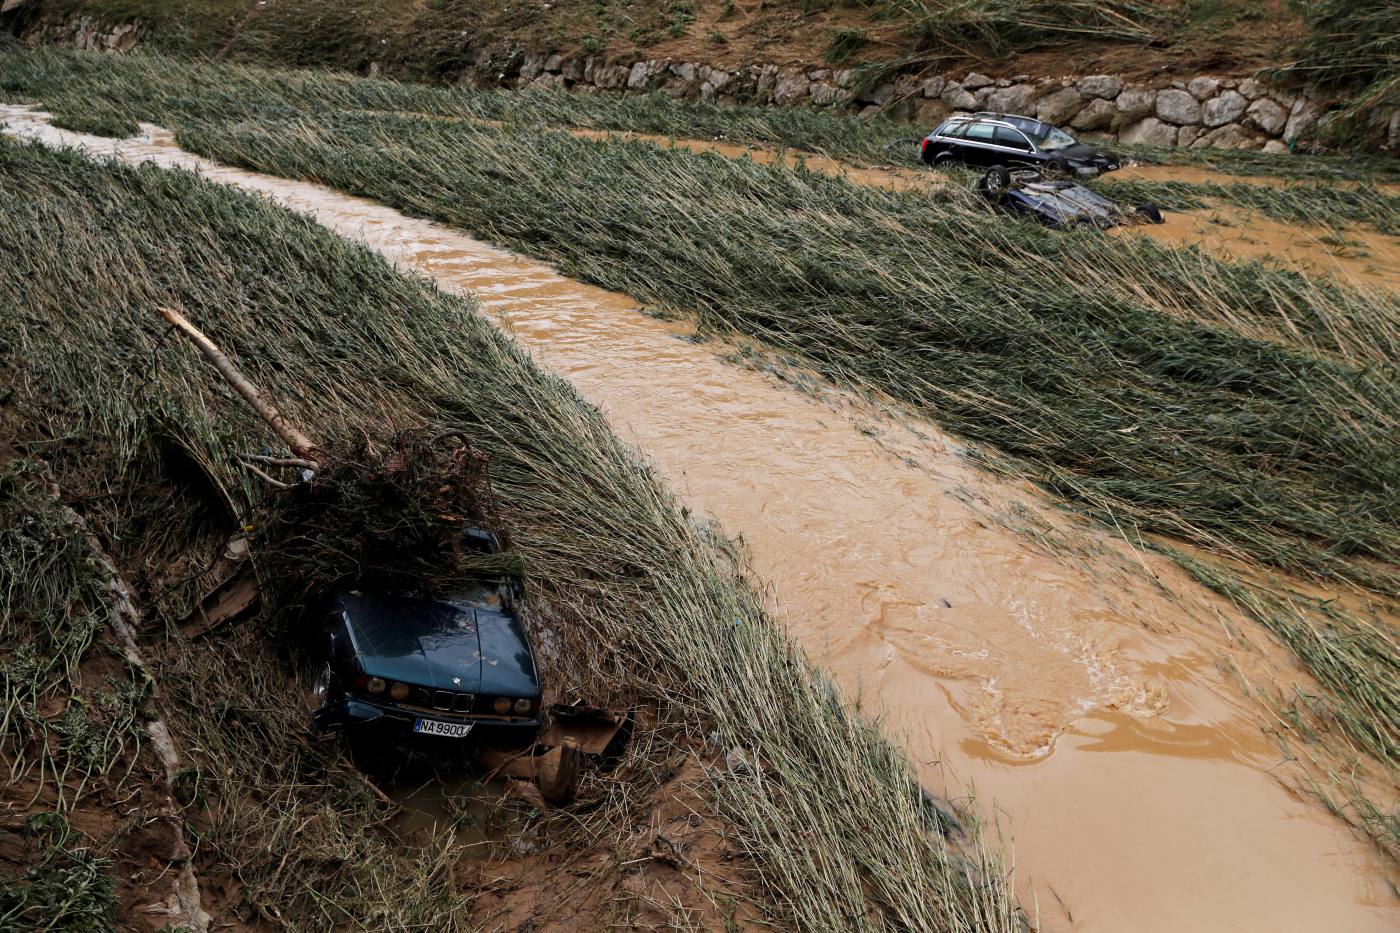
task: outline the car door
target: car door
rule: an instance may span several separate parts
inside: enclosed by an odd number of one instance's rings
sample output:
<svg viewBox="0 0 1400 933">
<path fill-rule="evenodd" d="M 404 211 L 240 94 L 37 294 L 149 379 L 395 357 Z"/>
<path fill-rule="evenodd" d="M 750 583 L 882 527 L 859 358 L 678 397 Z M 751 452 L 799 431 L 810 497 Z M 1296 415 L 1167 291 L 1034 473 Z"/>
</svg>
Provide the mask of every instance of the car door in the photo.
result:
<svg viewBox="0 0 1400 933">
<path fill-rule="evenodd" d="M 1027 137 L 1019 130 L 1013 127 L 1005 126 L 996 126 L 994 132 L 994 145 L 1003 160 L 1003 164 L 1027 164 L 1033 161 L 1033 148 Z"/>
<path fill-rule="evenodd" d="M 999 158 L 994 146 L 994 125 L 982 122 L 970 123 L 959 147 L 959 155 L 968 165 L 985 166 L 1003 163 L 1003 159 Z"/>
<path fill-rule="evenodd" d="M 960 138 L 966 128 L 966 123 L 950 121 L 939 128 L 930 141 L 930 150 L 926 155 L 930 162 L 942 153 L 948 153 L 957 158 L 961 158 Z"/>
</svg>

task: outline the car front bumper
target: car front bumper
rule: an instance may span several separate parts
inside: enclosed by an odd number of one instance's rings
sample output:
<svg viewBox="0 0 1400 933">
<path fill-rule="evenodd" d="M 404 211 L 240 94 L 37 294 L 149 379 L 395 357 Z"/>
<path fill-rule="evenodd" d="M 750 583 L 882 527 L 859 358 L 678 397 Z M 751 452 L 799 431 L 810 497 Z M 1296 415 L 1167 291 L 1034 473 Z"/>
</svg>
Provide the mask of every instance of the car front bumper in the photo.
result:
<svg viewBox="0 0 1400 933">
<path fill-rule="evenodd" d="M 468 738 L 490 742 L 528 742 L 539 730 L 541 723 L 539 718 L 465 716 L 407 709 L 352 697 L 348 697 L 321 707 L 312 714 L 312 729 L 317 732 L 336 727 L 368 731 L 380 731 L 433 743 L 454 743 L 462 740 L 414 733 L 414 724 L 419 718 L 446 722 L 473 725 Z"/>
<path fill-rule="evenodd" d="M 1074 171 L 1078 176 L 1088 178 L 1096 177 L 1104 173 L 1117 170 L 1121 167 L 1121 163 L 1114 161 L 1098 161 L 1090 163 L 1078 163 L 1072 165 Z"/>
</svg>

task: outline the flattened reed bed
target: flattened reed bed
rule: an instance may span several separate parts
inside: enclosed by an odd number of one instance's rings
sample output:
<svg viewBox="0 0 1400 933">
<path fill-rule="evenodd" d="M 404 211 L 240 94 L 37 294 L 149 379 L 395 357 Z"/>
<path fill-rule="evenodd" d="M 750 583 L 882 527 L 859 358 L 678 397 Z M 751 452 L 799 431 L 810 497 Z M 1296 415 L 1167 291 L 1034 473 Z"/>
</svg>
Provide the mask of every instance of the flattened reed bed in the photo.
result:
<svg viewBox="0 0 1400 933">
<path fill-rule="evenodd" d="M 1289 569 L 1345 581 L 1394 599 L 1400 528 L 1396 444 L 1400 389 L 1395 368 L 1400 302 L 1394 295 L 1356 292 L 1292 273 L 1090 232 L 1059 235 L 1015 222 L 992 224 L 958 192 L 929 195 L 873 191 L 805 171 L 616 141 L 586 141 L 566 134 L 367 112 L 361 94 L 332 77 L 321 100 L 315 76 L 222 69 L 196 73 L 200 87 L 161 88 L 184 68 L 135 60 L 131 93 L 117 98 L 111 65 L 92 84 L 70 83 L 62 93 L 146 108 L 140 115 L 173 126 L 186 147 L 249 168 L 318 181 L 466 228 L 488 239 L 560 264 L 567 272 L 726 332 L 740 331 L 798 356 L 835 382 L 880 390 L 966 436 L 996 444 L 1016 468 L 1132 538 L 1154 531 Z M 1324 677 L 1338 703 L 1368 713 L 1375 669 L 1361 666 L 1342 677 Z M 271 106 L 260 114 L 257 96 L 266 90 Z"/>
<path fill-rule="evenodd" d="M 629 143 L 584 141 L 571 136 L 358 115 L 232 124 L 188 121 L 178 134 L 193 150 L 249 168 L 316 180 L 447 222 L 559 265 L 573 275 L 697 319 L 708 330 L 745 333 L 804 358 L 833 381 L 875 388 L 919 409 L 952 430 L 1020 459 L 1031 476 L 1119 527 L 1167 534 L 1294 570 L 1350 581 L 1392 595 L 1400 591 L 1393 573 L 1350 557 L 1400 560 L 1400 505 L 1390 491 L 1400 483 L 1390 438 L 1400 418 L 1400 389 L 1391 366 L 1357 367 L 1166 314 L 1137 291 L 1182 276 L 1203 318 L 1217 305 L 1240 317 L 1266 318 L 1274 309 L 1256 267 L 1216 264 L 1220 279 L 1190 281 L 1201 271 L 1173 263 L 1168 251 L 1088 234 L 1057 236 L 1018 224 L 987 225 L 984 217 L 905 195 L 864 190 L 824 176 Z M 1291 284 L 1294 319 L 1350 330 L 1347 295 L 1337 289 L 1312 291 L 1303 279 L 1273 278 Z M 1392 298 L 1374 318 L 1376 331 L 1393 321 L 1400 303 Z"/>
<path fill-rule="evenodd" d="M 212 68 L 142 53 L 118 57 L 43 48 L 12 53 L 0 67 L 0 97 L 17 93 L 35 96 L 75 129 L 127 134 L 159 104 L 161 111 L 181 106 L 167 91 L 176 84 L 191 90 L 191 102 L 219 97 L 227 117 L 298 113 L 306 109 L 367 110 L 490 120 L 546 127 L 565 126 L 754 144 L 808 151 L 865 164 L 919 167 L 915 137 L 934 129 L 878 117 L 857 119 L 818 110 L 751 106 L 724 107 L 704 102 L 680 100 L 664 95 L 590 95 L 561 92 L 521 92 L 410 84 L 322 71 L 284 71 L 233 65 Z M 1252 151 L 1198 150 L 1115 145 L 1111 148 L 1146 162 L 1205 166 L 1225 173 L 1325 180 L 1400 181 L 1397 160 L 1360 155 L 1275 155 Z"/>
<path fill-rule="evenodd" d="M 1341 230 L 1354 225 L 1366 226 L 1386 235 L 1400 235 L 1400 196 L 1388 194 L 1372 186 L 1346 187 L 1322 184 L 1292 185 L 1278 188 L 1253 184 L 1226 184 L 1114 178 L 1111 174 L 1097 185 L 1106 194 L 1124 203 L 1152 202 L 1167 210 L 1193 210 L 1218 202 L 1258 212 L 1274 220 Z"/>
<path fill-rule="evenodd" d="M 168 534 L 149 522 L 127 532 L 131 488 L 178 485 L 170 461 L 196 465 L 217 491 L 198 508 L 241 515 L 262 491 L 233 461 L 236 454 L 261 447 L 268 435 L 188 348 L 165 338 L 154 307 L 177 303 L 299 422 L 342 437 L 400 427 L 463 431 L 491 457 L 492 480 L 534 596 L 568 647 L 587 652 L 588 677 L 665 711 L 671 731 L 697 739 L 714 731 L 724 747 L 748 749 L 762 769 L 707 769 L 712 792 L 775 915 L 801 929 L 1017 930 L 1020 926 L 1007 874 L 972 820 L 962 845 L 950 843 L 945 817 L 925 797 L 902 757 L 794 649 L 763 612 L 758 598 L 650 473 L 567 384 L 545 374 L 463 300 L 396 273 L 382 259 L 283 209 L 181 172 L 92 164 L 77 155 L 0 143 L 0 249 L 16 260 L 0 266 L 0 345 L 25 390 L 19 401 L 50 438 L 55 468 L 85 477 L 93 496 L 93 522 L 130 557 L 167 545 Z M 197 646 L 172 645 L 160 672 L 189 703 L 187 722 L 213 827 L 204 845 L 241 879 L 257 909 L 279 921 L 313 928 L 361 921 L 372 928 L 467 928 L 467 892 L 425 896 L 455 855 L 438 847 L 397 851 L 371 825 L 382 813 L 362 783 L 328 770 L 324 756 L 281 737 L 293 713 L 261 699 L 289 689 L 274 651 L 246 630 L 221 646 L 235 662 L 226 683 L 201 707 L 195 694 L 208 666 Z M 217 538 L 218 522 L 200 523 L 187 502 L 170 510 L 197 546 Z M 290 831 L 310 817 L 313 835 L 305 847 Z"/>
</svg>

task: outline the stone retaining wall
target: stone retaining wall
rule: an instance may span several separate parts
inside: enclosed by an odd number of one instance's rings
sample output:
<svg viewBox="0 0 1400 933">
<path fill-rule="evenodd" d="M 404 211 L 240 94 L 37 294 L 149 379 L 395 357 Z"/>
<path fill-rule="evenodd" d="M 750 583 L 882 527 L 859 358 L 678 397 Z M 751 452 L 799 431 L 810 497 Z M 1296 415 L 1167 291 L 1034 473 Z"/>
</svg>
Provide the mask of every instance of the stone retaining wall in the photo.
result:
<svg viewBox="0 0 1400 933">
<path fill-rule="evenodd" d="M 1286 152 L 1328 121 L 1333 104 L 1324 98 L 1274 88 L 1254 78 L 1206 76 L 1154 84 L 1129 83 L 1114 74 L 1033 78 L 1025 74 L 996 79 L 981 73 L 949 74 L 921 80 L 897 79 L 861 88 L 855 69 L 782 69 L 768 64 L 728 70 L 699 63 L 666 60 L 608 63 L 596 57 L 573 58 L 514 50 L 481 50 L 466 77 L 479 85 L 567 90 L 583 93 L 661 93 L 731 105 L 740 103 L 825 108 L 857 115 L 878 113 L 929 128 L 947 116 L 981 110 L 1034 116 L 1080 136 L 1116 139 L 1128 143 Z M 1390 120 L 1389 146 L 1400 147 L 1400 114 Z"/>
<path fill-rule="evenodd" d="M 464 52 L 468 67 L 460 79 L 481 86 L 628 94 L 661 93 L 725 105 L 750 104 L 811 107 L 862 116 L 878 113 L 928 129 L 947 116 L 981 110 L 1034 116 L 1081 137 L 1156 145 L 1286 152 L 1306 141 L 1332 118 L 1336 102 L 1306 92 L 1298 93 L 1273 87 L 1251 77 L 1199 76 L 1186 80 L 1132 83 L 1113 75 L 1039 77 L 1023 74 L 998 79 L 981 73 L 949 74 L 918 80 L 902 78 L 864 86 L 856 69 L 784 68 L 766 64 L 726 69 L 703 63 L 658 59 L 611 63 L 598 56 L 567 57 L 553 52 L 530 52 L 517 47 L 493 46 Z M 127 51 L 145 34 L 140 23 L 105 24 L 83 17 L 62 23 L 43 23 L 26 40 L 71 42 L 79 48 Z M 1400 151 L 1400 110 L 1389 115 L 1385 148 Z"/>
</svg>

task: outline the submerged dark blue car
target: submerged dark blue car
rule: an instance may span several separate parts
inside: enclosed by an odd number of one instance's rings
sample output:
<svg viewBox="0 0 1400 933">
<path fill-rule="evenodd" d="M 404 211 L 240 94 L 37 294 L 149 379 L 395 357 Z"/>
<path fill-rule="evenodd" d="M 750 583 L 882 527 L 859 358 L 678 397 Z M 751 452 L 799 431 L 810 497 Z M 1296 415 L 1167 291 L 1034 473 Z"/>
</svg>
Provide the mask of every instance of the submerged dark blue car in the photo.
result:
<svg viewBox="0 0 1400 933">
<path fill-rule="evenodd" d="M 410 595 L 349 591 L 336 595 L 326 614 L 321 663 L 313 689 L 319 706 L 313 713 L 314 729 L 342 726 L 357 733 L 386 729 L 394 738 L 421 737 L 438 744 L 459 742 L 469 737 L 507 744 L 531 742 L 540 724 L 541 690 L 529 641 L 513 607 L 520 588 L 514 580 L 478 585 L 446 599 L 428 599 Z"/>
</svg>

